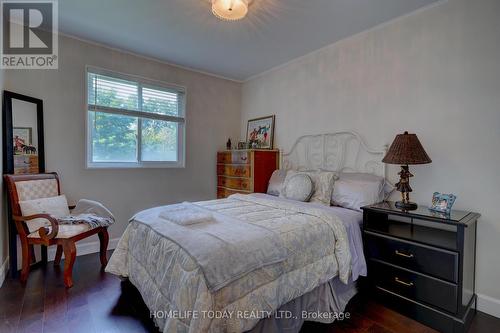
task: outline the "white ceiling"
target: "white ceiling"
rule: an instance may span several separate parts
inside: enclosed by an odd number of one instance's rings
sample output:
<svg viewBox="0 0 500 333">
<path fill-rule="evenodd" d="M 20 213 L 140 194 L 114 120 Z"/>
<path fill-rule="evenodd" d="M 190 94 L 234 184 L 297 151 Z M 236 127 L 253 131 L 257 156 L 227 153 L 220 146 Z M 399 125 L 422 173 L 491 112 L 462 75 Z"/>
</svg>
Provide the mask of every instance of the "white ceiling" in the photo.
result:
<svg viewBox="0 0 500 333">
<path fill-rule="evenodd" d="M 223 22 L 212 16 L 209 0 L 59 0 L 59 28 L 63 33 L 184 66 L 237 80 L 243 80 L 342 39 L 432 3 L 437 0 L 252 0 L 247 18 L 237 22 Z"/>
</svg>

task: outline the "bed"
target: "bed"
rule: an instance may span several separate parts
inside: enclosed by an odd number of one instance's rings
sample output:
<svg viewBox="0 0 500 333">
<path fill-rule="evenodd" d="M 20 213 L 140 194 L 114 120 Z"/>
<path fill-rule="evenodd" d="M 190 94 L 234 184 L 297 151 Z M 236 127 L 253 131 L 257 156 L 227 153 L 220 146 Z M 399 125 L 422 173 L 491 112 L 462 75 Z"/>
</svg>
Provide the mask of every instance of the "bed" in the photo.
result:
<svg viewBox="0 0 500 333">
<path fill-rule="evenodd" d="M 360 227 L 362 217 L 361 212 L 343 208 L 294 201 L 265 194 L 236 195 L 224 199 L 157 207 L 140 212 L 131 219 L 108 264 L 106 271 L 129 279 L 140 292 L 156 324 L 164 332 L 298 332 L 304 320 L 332 323 L 344 309 L 346 304 L 356 294 L 356 281 L 359 276 L 366 275 L 366 265 L 363 254 Z M 340 132 L 329 134 L 305 136 L 298 139 L 289 153 L 282 155 L 281 168 L 297 170 L 325 170 L 337 172 L 361 172 L 385 177 L 385 168 L 381 161 L 385 150 L 372 150 L 354 132 Z M 212 223 L 185 225 L 171 222 L 181 209 L 195 216 L 210 216 Z"/>
</svg>

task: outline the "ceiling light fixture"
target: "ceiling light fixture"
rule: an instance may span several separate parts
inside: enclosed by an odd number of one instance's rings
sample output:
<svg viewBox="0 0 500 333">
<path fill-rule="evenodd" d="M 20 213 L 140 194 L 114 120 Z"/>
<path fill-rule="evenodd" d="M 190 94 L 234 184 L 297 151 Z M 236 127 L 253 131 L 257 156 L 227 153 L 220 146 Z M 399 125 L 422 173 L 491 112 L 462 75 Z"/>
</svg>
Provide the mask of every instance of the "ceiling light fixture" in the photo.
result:
<svg viewBox="0 0 500 333">
<path fill-rule="evenodd" d="M 248 7 L 249 1 L 245 0 L 212 0 L 212 13 L 218 18 L 222 20 L 229 21 L 236 21 L 241 19 L 245 17 L 248 12 Z"/>
</svg>

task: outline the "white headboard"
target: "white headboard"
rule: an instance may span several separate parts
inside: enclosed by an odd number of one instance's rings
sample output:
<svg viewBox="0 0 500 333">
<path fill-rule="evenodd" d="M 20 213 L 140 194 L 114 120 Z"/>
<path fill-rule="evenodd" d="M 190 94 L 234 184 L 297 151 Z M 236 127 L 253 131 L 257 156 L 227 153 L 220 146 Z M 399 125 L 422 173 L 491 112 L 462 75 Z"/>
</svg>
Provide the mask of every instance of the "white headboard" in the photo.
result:
<svg viewBox="0 0 500 333">
<path fill-rule="evenodd" d="M 359 134 L 351 131 L 342 131 L 342 132 L 314 135 L 308 135 L 300 137 L 296 141 L 289 152 L 281 154 L 281 168 L 287 170 L 291 169 L 298 170 L 314 170 L 321 169 L 329 171 L 342 172 L 358 172 L 374 174 L 386 178 L 386 169 L 385 164 L 381 162 L 386 152 L 387 146 L 379 150 L 375 150 L 368 147 L 362 139 Z"/>
</svg>

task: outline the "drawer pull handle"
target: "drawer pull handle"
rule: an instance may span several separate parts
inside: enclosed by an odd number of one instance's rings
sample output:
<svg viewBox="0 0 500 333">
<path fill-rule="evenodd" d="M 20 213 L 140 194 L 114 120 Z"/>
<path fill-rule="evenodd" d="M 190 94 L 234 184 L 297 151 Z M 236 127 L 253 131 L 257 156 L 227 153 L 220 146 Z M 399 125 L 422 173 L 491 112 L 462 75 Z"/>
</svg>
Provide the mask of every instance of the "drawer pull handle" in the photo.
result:
<svg viewBox="0 0 500 333">
<path fill-rule="evenodd" d="M 241 157 L 241 160 L 246 161 L 247 159 L 247 157 Z"/>
<path fill-rule="evenodd" d="M 411 254 L 408 254 L 401 252 L 398 250 L 396 250 L 395 253 L 396 255 L 401 256 L 407 258 L 413 258 L 414 256 L 414 255 L 410 253 Z"/>
<path fill-rule="evenodd" d="M 409 287 L 411 287 L 415 284 L 412 282 L 406 282 L 401 280 L 397 277 L 395 277 L 395 282 L 396 282 L 403 285 Z"/>
</svg>

